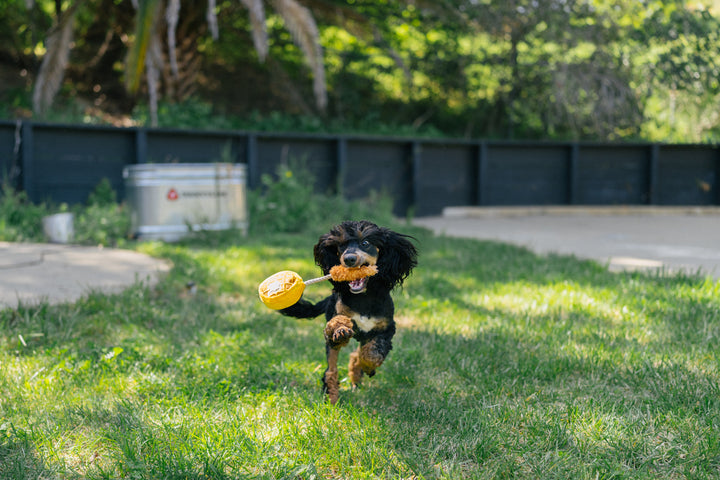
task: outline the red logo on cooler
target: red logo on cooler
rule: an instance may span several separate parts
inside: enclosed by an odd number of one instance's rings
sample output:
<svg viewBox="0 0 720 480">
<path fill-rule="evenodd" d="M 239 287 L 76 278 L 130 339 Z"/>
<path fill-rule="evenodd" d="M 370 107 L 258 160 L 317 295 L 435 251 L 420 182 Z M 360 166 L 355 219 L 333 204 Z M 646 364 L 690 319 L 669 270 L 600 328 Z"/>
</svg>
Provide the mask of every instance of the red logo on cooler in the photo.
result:
<svg viewBox="0 0 720 480">
<path fill-rule="evenodd" d="M 172 188 L 168 191 L 167 195 L 167 199 L 171 201 L 174 201 L 178 199 L 179 197 L 178 192 L 173 188 Z"/>
</svg>

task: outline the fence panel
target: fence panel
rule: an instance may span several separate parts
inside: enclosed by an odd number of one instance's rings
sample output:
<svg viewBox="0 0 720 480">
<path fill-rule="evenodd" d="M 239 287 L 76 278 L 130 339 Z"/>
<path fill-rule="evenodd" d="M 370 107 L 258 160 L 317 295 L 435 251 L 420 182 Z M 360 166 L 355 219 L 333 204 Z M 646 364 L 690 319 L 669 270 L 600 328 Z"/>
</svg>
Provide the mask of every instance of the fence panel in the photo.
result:
<svg viewBox="0 0 720 480">
<path fill-rule="evenodd" d="M 418 171 L 415 172 L 417 185 L 415 187 L 415 209 L 418 214 L 427 215 L 436 215 L 441 213 L 443 208 L 447 206 L 453 206 L 472 205 L 477 199 L 477 146 L 469 145 L 436 144 L 431 143 L 422 145 L 419 154 L 420 159 Z"/>
<path fill-rule="evenodd" d="M 619 204 L 636 205 L 647 204 L 649 200 L 649 146 L 591 145 L 581 146 L 578 161 L 577 184 L 577 203 L 589 205 L 615 205 Z"/>
<path fill-rule="evenodd" d="M 483 181 L 487 191 L 483 192 L 484 204 L 493 205 L 543 205 L 564 204 L 568 202 L 569 149 L 565 146 L 538 144 L 521 145 L 513 144 L 491 144 L 488 148 L 487 166 L 483 169 L 488 178 Z"/>
<path fill-rule="evenodd" d="M 718 153 L 714 150 L 700 147 L 684 146 L 664 146 L 659 149 L 657 164 L 657 174 L 655 198 L 655 203 L 662 205 L 711 205 L 716 203 L 718 188 Z"/>
<path fill-rule="evenodd" d="M 345 166 L 343 171 L 342 186 L 342 191 L 345 197 L 351 199 L 360 199 L 368 197 L 373 192 L 386 192 L 392 196 L 394 203 L 394 210 L 396 214 L 405 215 L 413 204 L 413 174 L 411 158 L 411 144 L 407 142 L 351 139 L 347 141 L 347 149 Z"/>
<path fill-rule="evenodd" d="M 135 162 L 135 136 L 132 130 L 46 126 L 35 125 L 32 129 L 32 145 L 23 144 L 25 188 L 31 200 L 37 202 L 51 200 L 55 202 L 83 203 L 104 177 L 108 179 L 120 198 L 124 198 L 124 187 L 122 177 L 122 170 L 125 165 Z"/>
<path fill-rule="evenodd" d="M 223 162 L 238 163 L 239 159 L 244 158 L 244 143 L 231 133 L 191 132 L 179 130 L 143 130 L 138 131 L 138 135 L 147 135 L 146 148 L 142 158 L 138 158 L 138 163 L 200 163 Z"/>
<path fill-rule="evenodd" d="M 257 143 L 257 166 L 254 174 L 257 182 L 262 175 L 268 174 L 274 176 L 280 165 L 298 165 L 307 168 L 315 178 L 315 190 L 319 193 L 334 193 L 337 189 L 337 141 L 323 138 L 286 138 L 275 136 L 268 137 L 258 136 Z M 256 184 L 252 187 L 260 187 Z"/>
<path fill-rule="evenodd" d="M 15 165 L 15 187 L 25 189 L 32 201 L 82 203 L 103 178 L 109 179 L 120 200 L 124 199 L 123 167 L 135 163 L 158 162 L 204 163 L 218 161 L 247 164 L 248 189 L 258 188 L 263 174 L 275 175 L 279 164 L 296 161 L 307 167 L 316 179 L 314 187 L 319 193 L 339 193 L 349 199 L 363 199 L 374 191 L 388 193 L 393 198 L 395 214 L 404 215 L 412 210 L 418 216 L 439 214 L 445 206 L 470 205 L 632 205 L 647 204 L 670 205 L 720 205 L 720 149 L 714 145 L 687 145 L 521 142 L 411 139 L 407 138 L 259 133 L 235 131 L 210 132 L 161 129 L 95 127 L 47 124 L 0 122 L 0 172 L 6 174 Z"/>
</svg>

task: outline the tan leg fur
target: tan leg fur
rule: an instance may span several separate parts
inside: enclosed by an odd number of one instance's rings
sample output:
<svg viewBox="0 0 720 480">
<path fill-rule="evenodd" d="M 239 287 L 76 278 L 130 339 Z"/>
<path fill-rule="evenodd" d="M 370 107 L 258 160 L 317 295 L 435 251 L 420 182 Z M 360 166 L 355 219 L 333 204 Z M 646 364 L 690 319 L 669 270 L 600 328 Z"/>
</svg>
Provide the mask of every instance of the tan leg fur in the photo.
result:
<svg viewBox="0 0 720 480">
<path fill-rule="evenodd" d="M 330 349 L 327 356 L 328 366 L 327 371 L 326 369 L 324 380 L 329 402 L 334 405 L 339 400 L 339 386 L 337 362 L 339 350 L 337 349 Z"/>
<path fill-rule="evenodd" d="M 334 349 L 338 349 L 348 344 L 354 333 L 353 328 L 352 320 L 348 317 L 344 315 L 336 315 L 326 324 L 324 332 L 327 343 Z"/>
<path fill-rule="evenodd" d="M 349 377 L 353 386 L 359 386 L 362 380 L 363 373 L 373 376 L 375 371 L 384 361 L 384 357 L 378 353 L 374 345 L 374 341 L 371 341 L 366 344 L 361 346 L 355 351 L 351 353 L 349 365 Z"/>
</svg>

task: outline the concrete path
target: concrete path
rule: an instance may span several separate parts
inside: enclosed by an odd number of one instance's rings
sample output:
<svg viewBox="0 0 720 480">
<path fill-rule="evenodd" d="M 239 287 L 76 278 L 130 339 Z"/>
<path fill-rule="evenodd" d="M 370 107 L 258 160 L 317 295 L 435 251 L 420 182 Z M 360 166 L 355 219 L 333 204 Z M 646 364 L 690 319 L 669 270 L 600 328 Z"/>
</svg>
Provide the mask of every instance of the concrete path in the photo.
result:
<svg viewBox="0 0 720 480">
<path fill-rule="evenodd" d="M 140 253 L 126 250 L 53 244 L 10 243 L 0 242 L 0 308 L 16 308 L 20 301 L 24 304 L 34 304 L 46 301 L 50 303 L 74 301 L 91 291 L 113 292 L 122 290 L 137 281 L 156 282 L 158 275 L 169 270 L 169 264 Z"/>
<path fill-rule="evenodd" d="M 705 273 L 720 279 L 720 208 L 661 208 L 651 207 L 617 208 L 558 207 L 548 208 L 458 208 L 447 208 L 442 216 L 416 218 L 413 223 L 427 227 L 440 234 L 500 241 L 527 247 L 540 254 L 555 253 L 596 260 L 612 269 L 663 269 Z M 15 308 L 19 303 L 32 304 L 46 301 L 50 303 L 74 301 L 91 291 L 118 292 L 137 281 L 155 282 L 160 274 L 169 270 L 169 263 L 127 250 L 52 244 L 0 243 L 0 308 Z"/>
<path fill-rule="evenodd" d="M 540 254 L 553 253 L 571 255 L 586 259 L 593 259 L 608 266 L 611 270 L 632 269 L 665 269 L 672 271 L 700 272 L 720 278 L 720 208 L 648 207 L 544 207 L 528 208 L 522 207 L 490 208 L 456 207 L 445 209 L 442 216 L 418 218 L 413 223 L 430 228 L 437 233 L 451 236 L 495 240 L 526 247 Z"/>
</svg>

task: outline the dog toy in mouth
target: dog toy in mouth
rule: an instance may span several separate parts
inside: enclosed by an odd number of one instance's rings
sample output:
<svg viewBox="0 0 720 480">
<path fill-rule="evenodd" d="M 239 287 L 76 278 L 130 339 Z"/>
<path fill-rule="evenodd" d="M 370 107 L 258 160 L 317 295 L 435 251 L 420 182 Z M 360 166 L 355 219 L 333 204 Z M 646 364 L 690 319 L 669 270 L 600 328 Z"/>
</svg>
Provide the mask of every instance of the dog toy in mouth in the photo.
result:
<svg viewBox="0 0 720 480">
<path fill-rule="evenodd" d="M 338 282 L 351 282 L 351 287 L 360 280 L 373 275 L 377 274 L 377 266 L 375 265 L 352 268 L 336 265 L 330 269 L 330 273 L 324 276 L 305 281 L 296 273 L 292 271 L 283 271 L 275 273 L 263 281 L 258 288 L 259 297 L 266 306 L 275 310 L 284 309 L 294 304 L 300 299 L 306 285 L 312 284 L 331 279 Z"/>
</svg>

